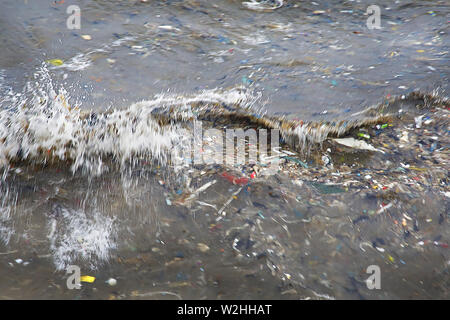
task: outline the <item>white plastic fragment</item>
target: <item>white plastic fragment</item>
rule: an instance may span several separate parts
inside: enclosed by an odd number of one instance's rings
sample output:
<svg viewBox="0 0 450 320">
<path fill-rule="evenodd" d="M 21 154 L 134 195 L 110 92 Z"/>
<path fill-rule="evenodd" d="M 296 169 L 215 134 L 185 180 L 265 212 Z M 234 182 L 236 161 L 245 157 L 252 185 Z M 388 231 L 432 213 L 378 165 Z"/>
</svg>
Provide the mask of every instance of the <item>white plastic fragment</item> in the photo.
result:
<svg viewBox="0 0 450 320">
<path fill-rule="evenodd" d="M 422 119 L 424 115 L 422 115 L 414 118 L 416 126 L 416 128 L 420 129 L 422 125 Z"/>
<path fill-rule="evenodd" d="M 204 253 L 205 252 L 209 251 L 210 250 L 209 246 L 205 245 L 207 244 L 202 243 L 198 243 L 197 246 L 197 247 L 200 251 Z"/>
<path fill-rule="evenodd" d="M 107 280 L 106 283 L 111 286 L 115 286 L 117 284 L 117 280 L 112 278 L 111 278 Z"/>
<path fill-rule="evenodd" d="M 382 213 L 393 206 L 393 203 L 392 202 L 386 205 L 387 206 L 382 206 L 381 209 L 378 210 L 377 213 L 378 214 Z"/>
<path fill-rule="evenodd" d="M 385 153 L 385 152 L 376 148 L 364 141 L 355 139 L 353 138 L 337 138 L 333 140 L 340 144 L 345 146 L 362 150 L 376 151 L 378 152 Z"/>
</svg>

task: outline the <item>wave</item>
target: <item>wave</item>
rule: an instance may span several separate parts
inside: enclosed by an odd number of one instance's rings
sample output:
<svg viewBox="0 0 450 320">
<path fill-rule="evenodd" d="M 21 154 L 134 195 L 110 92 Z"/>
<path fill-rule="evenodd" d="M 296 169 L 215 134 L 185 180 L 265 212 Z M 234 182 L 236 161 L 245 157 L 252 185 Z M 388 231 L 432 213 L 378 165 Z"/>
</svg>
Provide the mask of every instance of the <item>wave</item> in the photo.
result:
<svg viewBox="0 0 450 320">
<path fill-rule="evenodd" d="M 177 174 L 172 170 L 127 170 L 148 163 L 171 167 L 174 147 L 187 143 L 187 134 L 198 121 L 210 128 L 253 128 L 276 129 L 280 131 L 280 144 L 300 153 L 307 153 L 313 148 L 320 148 L 327 139 L 351 135 L 352 130 L 377 123 L 386 123 L 389 118 L 407 115 L 438 107 L 448 108 L 448 99 L 440 97 L 437 92 L 429 93 L 414 92 L 404 96 L 394 97 L 365 110 L 334 121 L 303 121 L 267 114 L 261 95 L 243 88 L 217 89 L 191 94 L 161 94 L 150 100 L 138 102 L 122 110 L 110 110 L 99 112 L 80 109 L 64 88 L 55 89 L 47 69 L 42 68 L 20 94 L 0 85 L 1 96 L 0 125 L 0 160 L 6 169 L 0 177 L 0 244 L 10 247 L 22 247 L 25 240 L 34 239 L 40 252 L 49 253 L 41 256 L 52 257 L 56 270 L 62 270 L 74 263 L 87 263 L 92 270 L 112 260 L 115 252 L 125 252 L 138 243 L 139 237 L 150 234 L 149 227 L 154 227 L 158 233 L 160 225 L 173 218 L 169 213 L 173 210 L 174 216 L 183 215 L 184 208 L 194 214 L 197 205 L 213 208 L 221 220 L 226 207 L 253 177 L 249 171 L 242 176 L 227 172 L 229 168 L 215 170 L 194 170 Z M 311 167 L 311 177 L 300 170 L 293 170 L 305 180 L 293 179 L 292 185 L 302 186 L 304 192 L 337 193 L 348 199 L 359 199 L 352 193 L 344 193 L 342 187 L 353 181 L 343 177 L 339 185 L 316 179 L 316 168 Z M 69 165 L 73 173 L 77 171 L 99 176 L 109 170 L 111 174 L 103 174 L 100 179 L 86 179 L 56 167 L 37 171 L 32 165 L 45 166 L 51 163 Z M 265 185 L 278 184 L 287 192 L 293 186 L 282 176 L 264 179 Z M 224 190 L 231 186 L 227 183 L 216 183 L 216 178 L 228 180 L 237 189 L 229 194 Z M 296 158 L 284 156 L 290 162 L 296 162 L 308 171 L 308 164 Z M 288 265 L 284 257 L 269 256 L 275 263 Z M 229 230 L 243 228 L 238 214 L 236 220 Z M 283 248 L 271 242 L 264 245 L 269 250 Z M 248 214 L 262 214 L 258 208 L 249 208 Z M 211 198 L 198 196 L 207 189 L 211 192 Z M 262 237 L 258 232 L 252 231 L 252 237 Z M 286 267 L 289 274 L 293 274 L 294 267 Z M 435 186 L 436 193 L 441 197 L 441 190 Z M 42 227 L 30 227 L 31 221 Z M 410 192 L 410 186 L 399 186 Z M 379 184 L 388 185 L 388 179 Z M 422 169 L 411 166 L 413 171 Z"/>
<path fill-rule="evenodd" d="M 135 103 L 125 109 L 101 112 L 86 111 L 70 104 L 70 96 L 64 88 L 55 89 L 47 69 L 43 67 L 36 73 L 34 81 L 29 83 L 23 93 L 3 95 L 1 102 L 3 108 L 0 112 L 0 166 L 6 167 L 12 163 L 25 162 L 36 164 L 46 164 L 58 162 L 68 163 L 73 172 L 79 170 L 98 175 L 109 169 L 107 163 L 111 162 L 122 166 L 128 163 L 135 163 L 141 159 L 154 161 L 163 166 L 169 164 L 173 148 L 186 142 L 186 130 L 192 130 L 192 124 L 196 122 L 208 123 L 209 127 L 248 127 L 278 129 L 281 134 L 281 142 L 300 152 L 308 152 L 312 146 L 318 145 L 330 137 L 341 137 L 356 128 L 384 121 L 400 109 L 408 106 L 427 108 L 431 106 L 445 106 L 449 99 L 439 97 L 437 92 L 429 93 L 413 92 L 406 96 L 394 97 L 378 105 L 351 115 L 344 120 L 328 121 L 299 121 L 267 114 L 261 102 L 261 96 L 243 88 L 234 88 L 226 90 L 215 89 L 193 94 L 159 94 L 154 99 Z"/>
</svg>

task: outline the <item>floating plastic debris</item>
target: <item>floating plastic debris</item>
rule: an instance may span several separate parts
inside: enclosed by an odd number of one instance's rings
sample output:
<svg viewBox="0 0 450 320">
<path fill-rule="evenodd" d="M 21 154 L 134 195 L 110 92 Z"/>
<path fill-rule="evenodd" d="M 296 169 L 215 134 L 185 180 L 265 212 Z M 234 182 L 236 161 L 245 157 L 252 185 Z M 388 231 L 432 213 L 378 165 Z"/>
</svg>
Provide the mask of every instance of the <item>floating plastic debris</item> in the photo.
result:
<svg viewBox="0 0 450 320">
<path fill-rule="evenodd" d="M 384 151 L 380 150 L 365 142 L 366 141 L 359 140 L 352 138 L 336 138 L 332 140 L 336 142 L 345 146 L 362 150 L 376 151 L 377 152 L 385 153 Z"/>
</svg>

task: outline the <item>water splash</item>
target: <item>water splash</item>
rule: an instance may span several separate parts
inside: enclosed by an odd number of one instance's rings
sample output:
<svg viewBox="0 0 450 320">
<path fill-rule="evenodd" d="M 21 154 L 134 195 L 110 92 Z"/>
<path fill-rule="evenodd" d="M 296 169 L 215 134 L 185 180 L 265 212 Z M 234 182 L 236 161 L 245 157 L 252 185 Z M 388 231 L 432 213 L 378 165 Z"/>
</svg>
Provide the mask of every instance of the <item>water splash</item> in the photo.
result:
<svg viewBox="0 0 450 320">
<path fill-rule="evenodd" d="M 25 161 L 36 164 L 45 164 L 62 162 L 70 166 L 73 173 L 79 170 L 95 175 L 99 175 L 110 169 L 109 162 L 113 162 L 122 168 L 127 164 L 137 163 L 141 159 L 151 161 L 164 166 L 169 164 L 173 148 L 185 142 L 187 128 L 196 121 L 205 121 L 214 126 L 216 122 L 237 127 L 243 127 L 247 125 L 271 129 L 279 129 L 285 142 L 298 151 L 308 152 L 310 147 L 321 143 L 329 137 L 339 137 L 358 127 L 383 121 L 397 111 L 400 105 L 447 105 L 447 99 L 439 97 L 435 94 L 412 93 L 406 97 L 396 97 L 359 113 L 351 115 L 345 120 L 314 122 L 306 122 L 267 115 L 260 103 L 262 95 L 253 93 L 243 88 L 235 88 L 227 90 L 213 89 L 194 94 L 160 94 L 149 100 L 135 103 L 123 110 L 116 110 L 100 113 L 80 110 L 76 103 L 72 105 L 69 93 L 63 87 L 56 89 L 47 69 L 43 66 L 35 75 L 35 79 L 29 83 L 22 94 L 11 94 L 1 102 L 5 109 L 0 110 L 0 166 L 6 166 L 12 162 Z"/>
<path fill-rule="evenodd" d="M 115 249 L 117 246 L 114 240 L 115 236 L 114 219 L 103 215 L 97 211 L 90 213 L 80 210 L 71 210 L 67 208 L 57 207 L 53 211 L 54 219 L 49 220 L 49 231 L 48 238 L 50 242 L 50 249 L 52 253 L 55 265 L 57 270 L 63 270 L 75 260 L 82 260 L 87 261 L 92 269 L 96 269 L 101 264 L 109 260 L 111 250 Z"/>
<path fill-rule="evenodd" d="M 176 141 L 183 137 L 179 132 L 180 125 L 175 122 L 165 125 L 158 122 L 158 115 L 171 111 L 171 119 L 191 119 L 196 115 L 191 105 L 227 105 L 238 104 L 251 106 L 255 99 L 239 89 L 222 92 L 215 90 L 205 91 L 195 95 L 175 95 L 161 94 L 151 100 L 135 103 L 125 110 L 116 110 L 103 113 L 85 112 L 71 105 L 69 93 L 63 88 L 55 89 L 47 69 L 43 67 L 35 76 L 35 81 L 28 84 L 26 90 L 14 101 L 8 101 L 4 109 L 0 111 L 0 165 L 5 166 L 11 161 L 28 161 L 45 164 L 54 161 L 69 161 L 73 172 L 81 169 L 97 175 L 108 169 L 104 165 L 105 158 L 113 159 L 122 165 L 128 161 L 132 162 L 134 158 L 142 158 L 153 159 L 161 164 L 165 164 Z"/>
</svg>

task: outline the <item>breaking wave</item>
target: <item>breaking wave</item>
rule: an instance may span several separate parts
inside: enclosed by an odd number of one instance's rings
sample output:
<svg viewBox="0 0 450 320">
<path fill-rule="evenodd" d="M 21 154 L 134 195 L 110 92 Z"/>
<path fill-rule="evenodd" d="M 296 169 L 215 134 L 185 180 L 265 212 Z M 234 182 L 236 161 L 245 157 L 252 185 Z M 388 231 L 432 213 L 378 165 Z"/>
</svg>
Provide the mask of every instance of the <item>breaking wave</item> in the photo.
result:
<svg viewBox="0 0 450 320">
<path fill-rule="evenodd" d="M 64 88 L 55 88 L 47 68 L 43 67 L 20 94 L 4 86 L 0 76 L 0 170 L 0 211 L 0 243 L 8 246 L 20 244 L 31 238 L 41 239 L 35 243 L 48 244 L 49 255 L 58 271 L 75 262 L 85 262 L 92 270 L 109 261 L 115 251 L 132 246 L 126 242 L 140 232 L 147 234 L 149 225 L 159 228 L 158 212 L 174 206 L 189 207 L 193 204 L 212 207 L 221 218 L 225 208 L 250 179 L 246 177 L 239 178 L 225 172 L 219 175 L 238 187 L 229 199 L 208 203 L 198 198 L 199 194 L 217 183 L 215 179 L 199 186 L 203 175 L 208 170 L 187 170 L 180 175 L 174 170 L 140 170 L 139 165 L 148 163 L 173 168 L 173 148 L 191 142 L 188 133 L 198 121 L 210 128 L 253 128 L 276 129 L 280 130 L 280 142 L 283 147 L 305 154 L 315 148 L 320 149 L 327 138 L 341 138 L 350 135 L 352 130 L 365 126 L 389 122 L 390 118 L 406 113 L 439 107 L 448 107 L 448 99 L 439 97 L 437 92 L 429 93 L 413 92 L 406 96 L 394 97 L 370 108 L 333 121 L 304 121 L 291 119 L 287 116 L 274 116 L 266 112 L 262 95 L 243 88 L 217 89 L 191 94 L 160 94 L 150 100 L 138 102 L 122 110 L 110 110 L 99 112 L 83 110 Z M 38 219 L 47 232 L 44 239 L 30 229 L 31 217 Z M 337 141 L 343 145 L 359 143 L 360 149 L 378 150 L 363 141 L 346 138 Z M 70 167 L 72 172 L 80 172 L 95 176 L 103 174 L 101 179 L 87 179 L 73 175 L 60 167 Z M 34 170 L 50 164 L 63 164 L 43 170 Z M 308 166 L 298 159 L 291 158 L 307 170 Z M 306 183 L 321 185 L 315 181 Z M 304 183 L 300 179 L 293 183 Z M 287 149 L 285 155 L 291 154 Z M 333 188 L 327 185 L 322 188 Z"/>
<path fill-rule="evenodd" d="M 64 162 L 70 165 L 72 172 L 79 170 L 98 175 L 110 169 L 107 163 L 111 162 L 122 166 L 128 163 L 134 164 L 139 160 L 151 160 L 163 166 L 169 164 L 172 149 L 186 140 L 186 129 L 190 130 L 190 125 L 197 121 L 207 122 L 213 127 L 219 124 L 254 127 L 280 130 L 282 141 L 298 151 L 306 152 L 313 146 L 321 143 L 329 137 L 340 137 L 358 127 L 383 121 L 405 106 L 428 108 L 430 106 L 445 106 L 449 99 L 439 97 L 436 93 L 428 94 L 414 92 L 406 96 L 392 98 L 380 104 L 349 116 L 345 120 L 327 121 L 302 121 L 268 115 L 264 110 L 260 95 L 243 88 L 236 88 L 225 90 L 215 89 L 188 95 L 161 94 L 150 100 L 135 103 L 123 110 L 116 110 L 100 113 L 82 110 L 70 101 L 70 96 L 64 88 L 55 88 L 47 69 L 43 66 L 35 75 L 34 81 L 30 82 L 22 93 L 17 94 L 2 87 L 3 95 L 0 102 L 3 108 L 0 112 L 0 166 L 5 167 L 15 162 L 25 162 L 35 164 L 46 164 L 58 162 Z"/>
</svg>

